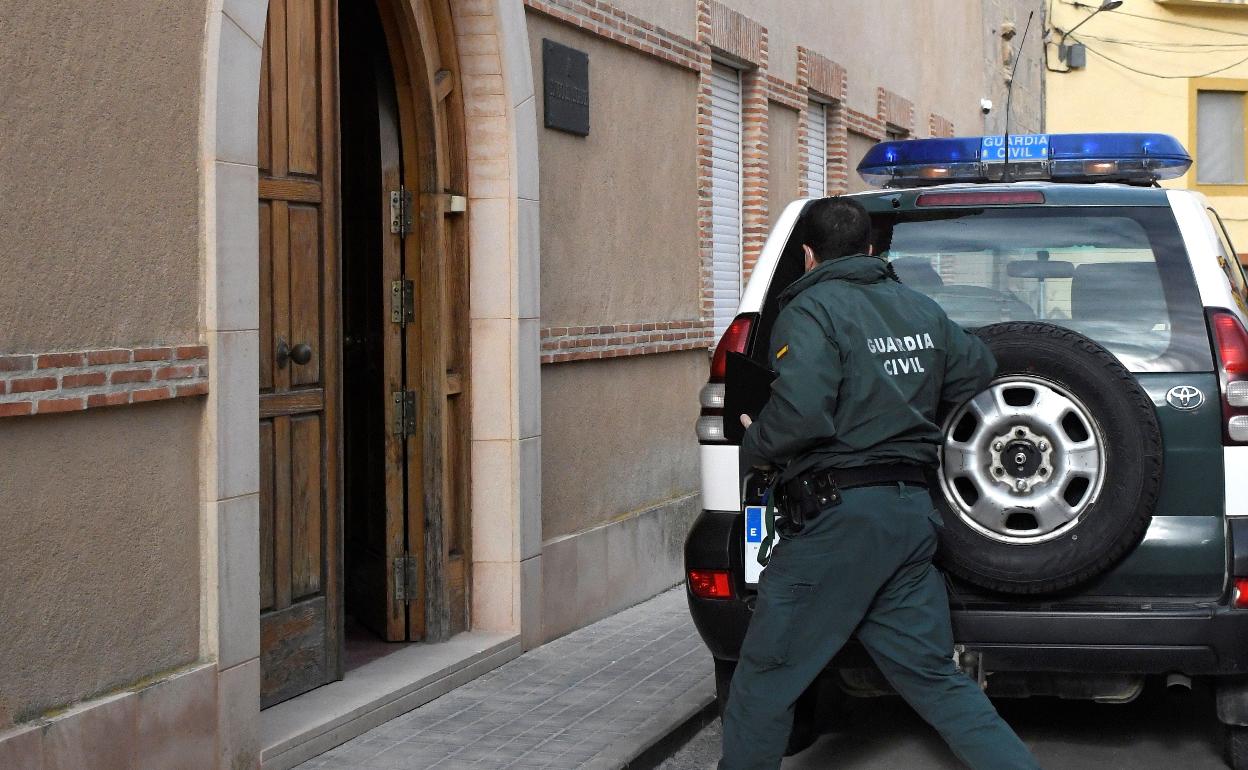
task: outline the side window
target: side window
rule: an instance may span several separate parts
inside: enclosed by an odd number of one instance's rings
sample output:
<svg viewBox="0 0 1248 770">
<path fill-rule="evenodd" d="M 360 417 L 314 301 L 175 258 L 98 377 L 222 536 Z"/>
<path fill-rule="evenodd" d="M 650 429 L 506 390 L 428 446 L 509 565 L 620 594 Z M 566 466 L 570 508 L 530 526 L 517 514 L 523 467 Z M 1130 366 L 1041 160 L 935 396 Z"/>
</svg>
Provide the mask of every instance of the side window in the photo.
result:
<svg viewBox="0 0 1248 770">
<path fill-rule="evenodd" d="M 1226 230 L 1218 214 L 1210 207 L 1207 212 L 1218 238 L 1220 249 L 1220 265 L 1227 276 L 1236 294 L 1243 300 L 1248 300 L 1248 282 L 1245 278 L 1242 267 Z"/>
</svg>

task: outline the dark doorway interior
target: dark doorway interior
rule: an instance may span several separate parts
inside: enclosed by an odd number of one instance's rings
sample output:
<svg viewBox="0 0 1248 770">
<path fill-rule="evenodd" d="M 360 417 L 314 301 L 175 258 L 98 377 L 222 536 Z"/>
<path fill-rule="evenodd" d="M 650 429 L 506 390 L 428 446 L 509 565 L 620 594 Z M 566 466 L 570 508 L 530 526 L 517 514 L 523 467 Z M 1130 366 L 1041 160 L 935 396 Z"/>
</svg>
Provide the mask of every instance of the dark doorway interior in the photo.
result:
<svg viewBox="0 0 1248 770">
<path fill-rule="evenodd" d="M 389 237 L 387 181 L 400 171 L 396 89 L 382 25 L 372 1 L 339 4 L 340 123 L 341 127 L 341 235 L 342 251 L 344 522 L 345 669 L 350 669 L 400 647 L 385 641 L 406 639 L 403 617 L 391 618 L 394 603 L 388 600 L 388 539 L 403 535 L 387 522 L 388 486 L 403 489 L 402 464 L 388 454 L 389 372 L 401 371 L 401 336 L 390 320 L 390 276 L 387 263 L 395 260 Z"/>
</svg>

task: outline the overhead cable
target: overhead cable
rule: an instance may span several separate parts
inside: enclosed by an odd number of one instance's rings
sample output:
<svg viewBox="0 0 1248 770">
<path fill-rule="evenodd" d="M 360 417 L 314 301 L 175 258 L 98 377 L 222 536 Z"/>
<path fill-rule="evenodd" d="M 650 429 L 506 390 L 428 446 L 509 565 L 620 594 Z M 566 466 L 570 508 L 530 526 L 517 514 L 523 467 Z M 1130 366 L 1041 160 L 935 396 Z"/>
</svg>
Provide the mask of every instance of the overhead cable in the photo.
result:
<svg viewBox="0 0 1248 770">
<path fill-rule="evenodd" d="M 1084 43 L 1086 50 L 1098 57 L 1106 60 L 1122 68 L 1141 75 L 1162 79 L 1190 79 L 1208 77 L 1225 71 L 1248 62 L 1248 56 L 1225 66 L 1206 72 L 1198 74 L 1173 75 L 1150 72 L 1131 66 Z M 1071 38 L 1082 42 L 1080 38 L 1071 35 Z"/>
<path fill-rule="evenodd" d="M 1248 38 L 1248 33 L 1234 32 L 1176 20 L 1158 17 L 1135 14 L 1118 9 L 1105 11 L 1115 15 L 1151 21 L 1232 36 Z M 1078 8 L 1094 8 L 1096 7 L 1073 0 L 1060 0 L 1064 4 Z"/>
</svg>

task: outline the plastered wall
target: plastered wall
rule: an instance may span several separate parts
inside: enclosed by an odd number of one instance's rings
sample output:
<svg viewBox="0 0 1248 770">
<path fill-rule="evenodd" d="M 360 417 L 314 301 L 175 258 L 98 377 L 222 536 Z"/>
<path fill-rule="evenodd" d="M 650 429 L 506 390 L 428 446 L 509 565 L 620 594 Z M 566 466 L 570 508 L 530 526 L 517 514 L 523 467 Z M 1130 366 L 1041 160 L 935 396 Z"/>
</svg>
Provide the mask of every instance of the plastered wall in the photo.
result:
<svg viewBox="0 0 1248 770">
<path fill-rule="evenodd" d="M 1010 133 L 1036 133 L 1043 130 L 1046 74 L 1043 64 L 1045 13 L 1035 0 L 982 0 L 984 22 L 982 26 L 985 82 L 985 96 L 994 102 L 993 110 L 981 120 L 986 133 L 1004 133 L 1007 95 L 1011 71 L 1014 78 L 1010 114 Z M 1029 12 L 1035 10 L 1025 41 L 1023 37 Z"/>
<path fill-rule="evenodd" d="M 196 333 L 199 299 L 197 147 L 200 71 L 203 53 L 205 3 L 136 0 L 37 2 L 0 0 L 0 151 L 0 334 L 0 352 L 46 351 L 191 340 Z"/>
<path fill-rule="evenodd" d="M 191 399 L 96 411 L 77 414 L 5 419 L 0 430 L 0 656 L 0 728 L 195 660 L 199 646 L 198 485 L 196 466 L 200 405 Z"/>
<path fill-rule="evenodd" d="M 537 95 L 541 180 L 541 322 L 545 327 L 697 318 L 699 296 L 695 125 L 696 75 L 550 20 L 531 12 L 527 17 Z M 590 56 L 591 130 L 586 138 L 544 128 L 541 85 L 543 37 L 586 51 Z"/>
<path fill-rule="evenodd" d="M 542 478 L 543 482 L 543 541 L 571 534 L 696 491 L 698 483 L 697 444 L 692 432 L 698 413 L 697 393 L 707 377 L 707 354 L 701 350 L 616 361 L 591 361 L 544 367 L 542 388 L 543 430 Z"/>
<path fill-rule="evenodd" d="M 919 135 L 927 135 L 927 115 L 933 111 L 953 121 L 960 132 L 978 133 L 982 126 L 978 99 L 992 94 L 984 70 L 986 40 L 996 33 L 984 31 L 1006 20 L 1013 20 L 1021 32 L 1027 9 L 1036 8 L 1037 16 L 1029 48 L 1040 38 L 1040 0 L 924 0 L 840 0 L 830 3 L 784 0 L 720 0 L 725 5 L 763 24 L 768 30 L 769 72 L 790 82 L 797 80 L 797 45 L 812 49 L 847 68 L 849 88 L 847 103 L 854 109 L 875 115 L 876 88 L 882 86 L 914 102 Z M 692 39 L 697 0 L 678 0 L 656 10 L 654 0 L 616 0 L 616 6 Z"/>
</svg>

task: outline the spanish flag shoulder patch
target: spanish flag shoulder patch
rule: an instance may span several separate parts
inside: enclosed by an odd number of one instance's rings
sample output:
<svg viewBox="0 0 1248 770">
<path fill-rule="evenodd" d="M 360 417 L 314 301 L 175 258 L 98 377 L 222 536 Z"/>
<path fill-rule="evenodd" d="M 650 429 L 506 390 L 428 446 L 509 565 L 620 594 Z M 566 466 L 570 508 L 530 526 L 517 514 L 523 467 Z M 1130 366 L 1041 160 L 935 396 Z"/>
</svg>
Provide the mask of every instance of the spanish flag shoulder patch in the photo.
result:
<svg viewBox="0 0 1248 770">
<path fill-rule="evenodd" d="M 786 344 L 776 352 L 776 360 L 783 358 L 789 351 L 789 345 Z"/>
</svg>

